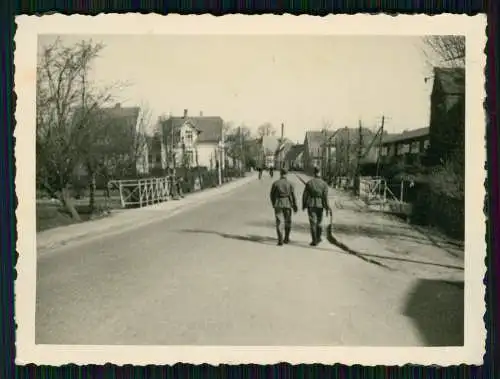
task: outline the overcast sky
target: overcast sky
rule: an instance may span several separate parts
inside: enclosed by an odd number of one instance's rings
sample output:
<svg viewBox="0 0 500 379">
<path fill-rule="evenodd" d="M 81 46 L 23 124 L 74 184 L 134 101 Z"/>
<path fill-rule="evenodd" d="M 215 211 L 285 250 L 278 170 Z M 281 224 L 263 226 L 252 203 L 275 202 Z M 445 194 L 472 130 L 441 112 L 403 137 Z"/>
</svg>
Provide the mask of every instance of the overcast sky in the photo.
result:
<svg viewBox="0 0 500 379">
<path fill-rule="evenodd" d="M 123 106 L 147 104 L 155 121 L 160 114 L 182 115 L 184 109 L 188 109 L 189 114 L 196 115 L 201 111 L 206 115 L 219 116 L 238 125 L 242 123 L 255 130 L 262 123 L 271 122 L 278 131 L 281 123 L 285 123 L 285 136 L 295 141 L 303 141 L 305 130 L 320 130 L 325 121 L 331 123 L 331 129 L 346 126 L 356 127 L 360 118 L 365 126 L 374 128 L 380 121 L 382 114 L 387 117 L 386 125 L 389 133 L 428 126 L 431 83 L 423 80 L 430 75 L 419 37 L 386 36 L 212 36 L 84 35 L 62 37 L 63 42 L 68 44 L 91 38 L 105 44 L 105 48 L 93 65 L 92 76 L 99 85 L 127 79 L 131 84 L 119 96 Z M 55 36 L 41 36 L 39 47 L 54 41 Z"/>
</svg>

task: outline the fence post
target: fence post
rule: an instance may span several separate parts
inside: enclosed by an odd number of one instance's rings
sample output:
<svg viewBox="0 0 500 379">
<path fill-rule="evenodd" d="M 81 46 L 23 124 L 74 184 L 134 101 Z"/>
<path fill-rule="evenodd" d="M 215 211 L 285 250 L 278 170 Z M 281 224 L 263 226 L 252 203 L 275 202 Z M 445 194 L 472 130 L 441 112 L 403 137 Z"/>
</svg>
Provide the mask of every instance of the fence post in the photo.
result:
<svg viewBox="0 0 500 379">
<path fill-rule="evenodd" d="M 122 208 L 125 208 L 126 205 L 125 202 L 123 195 L 123 186 L 121 180 L 119 183 L 119 189 L 120 197 Z"/>
<path fill-rule="evenodd" d="M 387 202 L 387 184 L 385 180 L 383 182 L 383 194 L 384 204 L 388 203 Z"/>
<path fill-rule="evenodd" d="M 142 207 L 142 194 L 141 181 L 139 178 L 138 184 L 139 200 L 139 207 Z"/>
</svg>

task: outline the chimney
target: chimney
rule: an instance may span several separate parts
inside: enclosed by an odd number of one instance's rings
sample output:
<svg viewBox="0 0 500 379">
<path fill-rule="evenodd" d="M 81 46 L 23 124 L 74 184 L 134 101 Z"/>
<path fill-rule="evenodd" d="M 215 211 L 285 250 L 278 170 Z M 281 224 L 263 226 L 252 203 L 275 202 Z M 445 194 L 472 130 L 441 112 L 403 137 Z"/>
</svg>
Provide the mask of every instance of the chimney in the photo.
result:
<svg viewBox="0 0 500 379">
<path fill-rule="evenodd" d="M 120 103 L 116 103 L 115 106 L 115 108 L 120 108 L 121 106 L 121 104 Z"/>
<path fill-rule="evenodd" d="M 199 115 L 201 116 L 199 117 L 203 117 L 203 111 L 200 111 Z"/>
<path fill-rule="evenodd" d="M 281 126 L 281 141 L 283 141 L 284 133 L 284 123 L 282 123 Z"/>
<path fill-rule="evenodd" d="M 184 118 L 187 118 L 188 114 L 188 110 L 186 109 L 184 109 Z"/>
</svg>

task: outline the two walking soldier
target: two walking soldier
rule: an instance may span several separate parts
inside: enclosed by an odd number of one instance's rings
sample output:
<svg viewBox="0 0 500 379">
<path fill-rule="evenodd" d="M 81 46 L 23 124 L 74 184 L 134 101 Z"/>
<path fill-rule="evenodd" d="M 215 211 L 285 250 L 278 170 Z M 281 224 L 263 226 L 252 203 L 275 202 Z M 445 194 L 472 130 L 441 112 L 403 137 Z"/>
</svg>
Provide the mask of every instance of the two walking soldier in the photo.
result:
<svg viewBox="0 0 500 379">
<path fill-rule="evenodd" d="M 270 198 L 275 214 L 276 228 L 279 246 L 289 243 L 292 219 L 292 209 L 295 214 L 298 210 L 293 184 L 287 180 L 286 176 L 287 172 L 286 169 L 280 169 L 280 179 L 276 180 L 272 185 L 270 193 Z"/>
<path fill-rule="evenodd" d="M 314 178 L 307 182 L 304 189 L 302 201 L 303 210 L 307 210 L 309 219 L 311 236 L 312 238 L 311 246 L 316 246 L 321 242 L 322 226 L 323 214 L 324 210 L 331 213 L 331 209 L 328 200 L 328 184 L 320 178 L 320 172 L 319 168 L 314 168 Z"/>
</svg>

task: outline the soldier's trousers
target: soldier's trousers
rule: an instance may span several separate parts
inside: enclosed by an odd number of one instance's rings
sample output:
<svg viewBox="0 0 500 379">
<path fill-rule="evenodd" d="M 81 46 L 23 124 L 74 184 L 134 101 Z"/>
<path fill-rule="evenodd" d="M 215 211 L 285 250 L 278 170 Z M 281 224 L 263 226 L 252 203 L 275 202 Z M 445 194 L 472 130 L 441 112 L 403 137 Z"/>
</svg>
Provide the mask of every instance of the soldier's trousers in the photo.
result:
<svg viewBox="0 0 500 379">
<path fill-rule="evenodd" d="M 313 243 L 317 243 L 320 241 L 322 233 L 322 226 L 323 214 L 324 208 L 308 208 L 308 214 L 310 226 L 310 231 Z"/>
<path fill-rule="evenodd" d="M 288 241 L 289 239 L 291 229 L 292 217 L 292 209 L 288 208 L 275 208 L 275 214 L 276 228 L 278 240 L 280 242 Z"/>
</svg>

